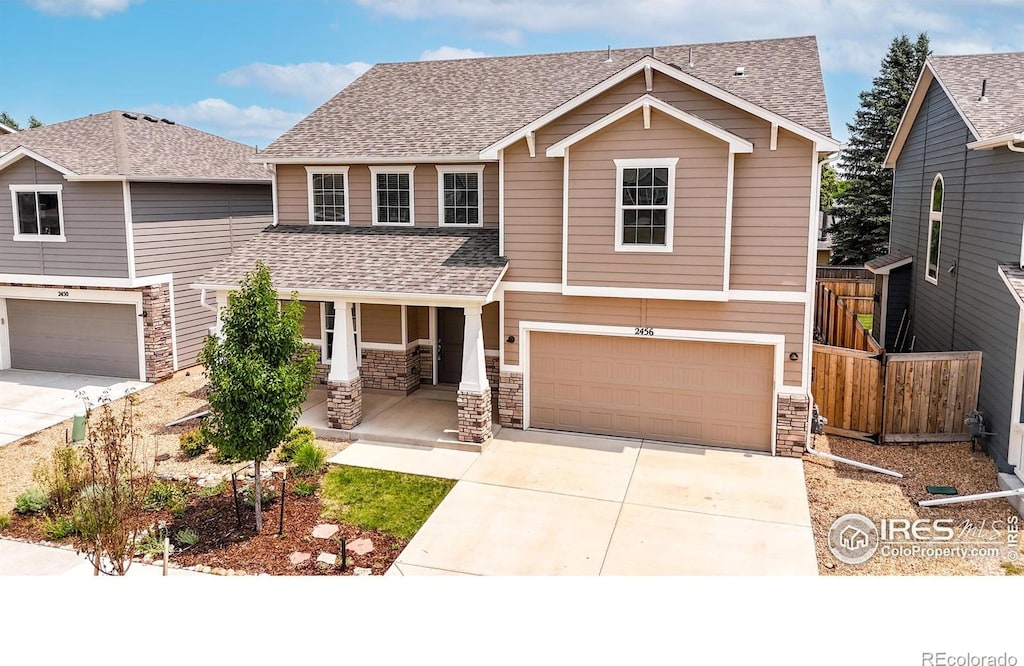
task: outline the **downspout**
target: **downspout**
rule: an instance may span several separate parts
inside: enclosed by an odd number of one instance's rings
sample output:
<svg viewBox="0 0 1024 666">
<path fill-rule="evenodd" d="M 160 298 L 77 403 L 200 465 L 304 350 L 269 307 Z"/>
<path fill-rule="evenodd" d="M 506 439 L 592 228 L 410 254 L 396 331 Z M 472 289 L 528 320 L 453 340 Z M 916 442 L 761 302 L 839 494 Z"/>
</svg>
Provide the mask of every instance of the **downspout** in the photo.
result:
<svg viewBox="0 0 1024 666">
<path fill-rule="evenodd" d="M 208 303 L 206 299 L 207 295 L 207 291 L 204 287 L 201 291 L 200 304 L 203 307 L 213 312 L 217 313 L 217 306 L 212 305 Z"/>
<path fill-rule="evenodd" d="M 1024 153 L 1024 147 L 1016 145 L 1017 138 L 1013 138 L 1008 140 L 1006 146 L 1010 151 L 1015 152 Z"/>
<path fill-rule="evenodd" d="M 901 473 L 878 467 L 868 464 L 827 453 L 818 451 L 814 449 L 810 446 L 810 437 L 805 451 L 811 455 L 846 464 L 862 469 L 888 475 L 898 478 L 904 478 Z"/>
</svg>

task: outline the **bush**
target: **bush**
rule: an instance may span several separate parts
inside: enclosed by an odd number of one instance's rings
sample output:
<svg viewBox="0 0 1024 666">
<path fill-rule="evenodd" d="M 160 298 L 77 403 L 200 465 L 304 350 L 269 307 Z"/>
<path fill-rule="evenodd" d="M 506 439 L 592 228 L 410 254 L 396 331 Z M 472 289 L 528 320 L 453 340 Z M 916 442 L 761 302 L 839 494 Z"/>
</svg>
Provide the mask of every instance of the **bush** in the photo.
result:
<svg viewBox="0 0 1024 666">
<path fill-rule="evenodd" d="M 189 458 L 194 458 L 205 452 L 210 447 L 205 433 L 201 427 L 197 427 L 181 434 L 179 438 L 179 448 L 184 455 Z"/>
<path fill-rule="evenodd" d="M 197 532 L 190 528 L 183 528 L 176 533 L 174 537 L 175 543 L 181 547 L 186 548 L 195 545 L 199 540 L 199 536 Z"/>
<path fill-rule="evenodd" d="M 9 526 L 11 522 L 11 518 L 10 514 L 0 514 L 0 532 L 6 530 Z"/>
<path fill-rule="evenodd" d="M 49 462 L 41 461 L 33 471 L 33 479 L 47 493 L 50 511 L 56 514 L 67 514 L 71 512 L 78 494 L 88 481 L 82 460 L 74 446 L 64 445 L 54 449 Z"/>
<path fill-rule="evenodd" d="M 327 455 L 325 449 L 311 442 L 302 445 L 298 447 L 292 460 L 294 467 L 294 473 L 299 476 L 309 476 L 317 474 L 322 471 L 326 463 L 326 459 Z"/>
<path fill-rule="evenodd" d="M 182 515 L 187 507 L 186 494 L 183 488 L 175 483 L 167 481 L 157 481 L 150 486 L 146 494 L 144 506 L 147 510 L 156 511 L 168 509 L 176 516 Z"/>
<path fill-rule="evenodd" d="M 149 555 L 155 558 L 162 557 L 164 550 L 163 540 L 159 533 L 151 531 L 142 539 L 138 543 L 136 547 L 137 552 L 144 555 Z M 169 552 L 173 552 L 173 546 L 169 544 Z"/>
<path fill-rule="evenodd" d="M 266 482 L 261 485 L 261 505 L 265 507 L 277 499 L 277 487 Z M 255 487 L 253 483 L 248 483 L 239 491 L 242 501 L 251 508 L 255 508 Z"/>
<path fill-rule="evenodd" d="M 290 462 L 293 458 L 298 448 L 305 444 L 312 444 L 315 439 L 315 434 L 313 430 L 306 426 L 299 426 L 292 429 L 281 445 L 277 453 L 278 460 L 282 462 Z"/>
<path fill-rule="evenodd" d="M 53 540 L 61 540 L 76 534 L 77 531 L 73 519 L 67 515 L 58 515 L 53 518 L 47 518 L 43 525 L 43 530 L 47 537 Z"/>
<path fill-rule="evenodd" d="M 293 491 L 297 496 L 306 497 L 313 495 L 318 489 L 318 483 L 314 481 L 306 481 L 304 480 L 296 482 L 293 486 Z"/>
<path fill-rule="evenodd" d="M 22 514 L 37 513 L 46 510 L 49 505 L 49 499 L 45 491 L 37 487 L 33 487 L 19 494 L 16 499 L 16 511 Z"/>
<path fill-rule="evenodd" d="M 198 496 L 205 499 L 219 496 L 224 493 L 227 487 L 226 481 L 219 481 L 216 485 L 203 487 L 198 490 Z"/>
</svg>

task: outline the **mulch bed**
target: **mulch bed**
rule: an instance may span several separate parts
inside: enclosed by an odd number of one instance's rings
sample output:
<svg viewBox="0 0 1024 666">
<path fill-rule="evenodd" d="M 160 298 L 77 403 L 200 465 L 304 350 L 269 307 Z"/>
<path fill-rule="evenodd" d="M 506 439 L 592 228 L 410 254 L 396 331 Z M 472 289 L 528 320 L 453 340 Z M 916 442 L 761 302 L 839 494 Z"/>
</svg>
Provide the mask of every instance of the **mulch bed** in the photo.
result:
<svg viewBox="0 0 1024 666">
<path fill-rule="evenodd" d="M 356 567 L 371 569 L 374 575 L 384 574 L 406 545 L 407 540 L 381 532 L 321 519 L 322 504 L 318 496 L 301 497 L 292 492 L 290 479 L 285 501 L 283 534 L 279 536 L 281 502 L 278 498 L 263 507 L 264 526 L 261 533 L 256 534 L 254 510 L 239 500 L 241 527 L 239 526 L 230 483 L 220 495 L 209 497 L 190 495 L 187 508 L 181 517 L 175 519 L 168 511 L 152 512 L 153 523 L 167 520 L 169 533 L 173 538 L 181 529 L 192 528 L 199 536 L 198 544 L 176 551 L 170 557 L 171 562 L 182 567 L 232 570 L 236 573 L 282 575 L 353 575 Z M 46 541 L 41 517 L 13 514 L 11 524 L 2 532 L 2 536 L 34 541 Z M 355 539 L 370 538 L 374 548 L 370 553 L 361 556 L 349 551 L 344 569 L 341 564 L 341 540 L 343 536 L 350 545 Z M 340 529 L 331 539 L 320 539 L 312 536 L 313 528 L 322 523 L 336 524 Z M 332 567 L 317 564 L 317 558 L 322 552 L 338 555 L 337 564 Z M 288 557 L 294 552 L 310 553 L 310 558 L 296 568 L 291 565 Z M 272 484 L 279 488 L 280 484 L 275 480 Z"/>
</svg>

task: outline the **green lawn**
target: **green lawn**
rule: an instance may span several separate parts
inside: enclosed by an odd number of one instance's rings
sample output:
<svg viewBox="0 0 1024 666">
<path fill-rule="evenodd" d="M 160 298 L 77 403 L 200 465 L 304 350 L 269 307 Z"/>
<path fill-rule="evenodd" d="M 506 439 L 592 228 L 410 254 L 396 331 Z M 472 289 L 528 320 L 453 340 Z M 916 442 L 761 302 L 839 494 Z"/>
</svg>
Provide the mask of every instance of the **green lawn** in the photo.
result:
<svg viewBox="0 0 1024 666">
<path fill-rule="evenodd" d="M 356 525 L 365 529 L 375 529 L 407 539 L 413 536 L 454 486 L 455 481 L 451 480 L 357 467 L 339 466 L 330 470 L 323 479 L 321 494 L 324 506 L 323 517 Z"/>
<path fill-rule="evenodd" d="M 870 331 L 872 326 L 873 320 L 873 314 L 861 314 L 857 316 L 864 328 Z"/>
</svg>

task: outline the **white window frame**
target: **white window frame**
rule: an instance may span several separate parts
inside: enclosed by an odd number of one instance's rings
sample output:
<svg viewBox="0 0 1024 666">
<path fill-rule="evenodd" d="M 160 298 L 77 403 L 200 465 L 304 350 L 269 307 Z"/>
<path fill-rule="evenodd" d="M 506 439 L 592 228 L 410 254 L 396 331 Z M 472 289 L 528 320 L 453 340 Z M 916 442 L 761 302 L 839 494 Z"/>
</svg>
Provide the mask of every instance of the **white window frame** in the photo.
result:
<svg viewBox="0 0 1024 666">
<path fill-rule="evenodd" d="M 476 228 L 484 226 L 484 165 L 438 165 L 438 225 L 444 227 Z M 451 173 L 474 173 L 478 175 L 478 224 L 460 224 L 456 223 L 448 224 L 444 223 L 444 212 L 445 208 L 444 197 L 444 175 Z"/>
<path fill-rule="evenodd" d="M 415 164 L 406 166 L 370 166 L 371 186 L 371 202 L 372 226 L 394 226 L 407 227 L 415 225 L 415 183 L 414 176 Z M 409 208 L 410 214 L 408 223 L 379 222 L 377 187 L 377 174 L 407 174 L 409 178 Z"/>
<path fill-rule="evenodd" d="M 678 157 L 665 158 L 614 159 L 616 169 L 615 212 L 615 244 L 614 248 L 616 252 L 673 252 L 673 236 L 675 200 L 675 176 Z M 623 171 L 627 168 L 668 168 L 668 192 L 666 210 L 666 218 L 665 241 L 664 245 L 652 245 L 630 244 L 623 243 L 623 206 L 622 201 Z"/>
<path fill-rule="evenodd" d="M 939 172 L 933 180 L 928 201 L 928 231 L 926 242 L 925 280 L 937 286 L 941 253 L 941 245 L 942 221 L 944 206 L 945 187 L 943 176 Z M 936 222 L 940 225 L 935 255 L 935 262 L 931 263 L 931 247 L 933 227 Z M 939 211 L 934 211 L 934 202 L 935 188 L 937 183 L 942 183 L 942 198 Z M 934 269 L 934 277 L 930 275 Z"/>
<path fill-rule="evenodd" d="M 306 166 L 307 178 L 308 208 L 308 221 L 310 225 L 343 226 L 349 226 L 351 218 L 351 201 L 349 183 L 349 166 L 338 166 L 316 167 Z M 342 174 L 344 178 L 343 194 L 345 202 L 344 207 L 345 220 L 341 222 L 333 221 L 315 221 L 313 179 L 316 174 Z"/>
<path fill-rule="evenodd" d="M 12 214 L 14 233 L 13 240 L 25 242 L 66 242 L 66 232 L 62 193 L 63 186 L 59 184 L 11 184 L 10 187 L 12 206 Z M 21 233 L 19 226 L 19 214 L 17 198 L 18 193 L 26 192 L 39 193 L 57 193 L 60 235 L 30 234 Z M 37 199 L 37 230 L 41 230 L 41 222 L 38 218 L 38 197 Z"/>
</svg>

